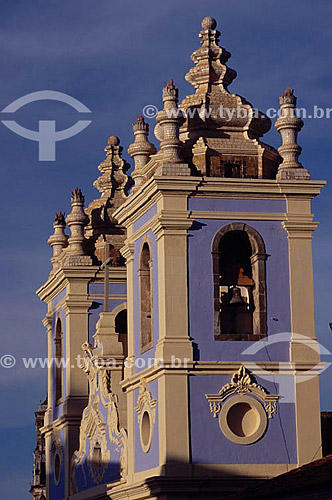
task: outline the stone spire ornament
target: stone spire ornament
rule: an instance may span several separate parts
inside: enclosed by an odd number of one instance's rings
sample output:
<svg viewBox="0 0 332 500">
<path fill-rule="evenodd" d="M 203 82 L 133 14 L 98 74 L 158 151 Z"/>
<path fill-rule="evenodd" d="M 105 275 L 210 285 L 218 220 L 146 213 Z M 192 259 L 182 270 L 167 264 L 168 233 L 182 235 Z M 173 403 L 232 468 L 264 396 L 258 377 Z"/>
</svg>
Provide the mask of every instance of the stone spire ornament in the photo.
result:
<svg viewBox="0 0 332 500">
<path fill-rule="evenodd" d="M 221 33 L 216 29 L 217 23 L 215 19 L 211 17 L 205 17 L 201 22 L 202 30 L 199 35 L 201 39 L 201 47 L 192 53 L 191 57 L 196 67 L 191 68 L 185 77 L 188 82 L 192 84 L 199 93 L 205 93 L 213 91 L 213 87 L 217 87 L 224 92 L 236 76 L 236 71 L 226 66 L 226 63 L 232 54 L 218 44 Z"/>
<path fill-rule="evenodd" d="M 164 108 L 158 114 L 156 118 L 157 124 L 155 131 L 156 138 L 161 141 L 160 146 L 162 154 L 160 160 L 162 163 L 163 167 L 156 170 L 156 174 L 167 175 L 190 175 L 190 170 L 187 164 L 183 162 L 181 154 L 181 142 L 179 138 L 179 128 L 185 122 L 182 111 L 178 107 L 178 90 L 175 86 L 172 79 L 169 83 L 165 82 L 165 86 L 162 93 Z"/>
<path fill-rule="evenodd" d="M 84 234 L 84 228 L 89 223 L 89 219 L 84 210 L 84 196 L 79 188 L 75 188 L 72 193 L 71 201 L 72 207 L 72 212 L 68 215 L 66 220 L 71 232 L 71 235 L 68 241 L 69 245 L 67 251 L 69 255 L 76 256 L 86 256 L 87 254 L 85 246 L 86 240 Z"/>
<path fill-rule="evenodd" d="M 236 76 L 236 72 L 226 65 L 231 55 L 227 50 L 219 45 L 220 32 L 216 29 L 218 25 L 213 17 L 207 17 L 202 20 L 200 35 L 200 47 L 193 52 L 191 58 L 194 64 L 186 75 L 186 79 L 195 89 L 195 93 L 185 97 L 179 106 L 186 118 L 179 131 L 179 138 L 183 144 L 182 153 L 184 160 L 191 166 L 193 171 L 209 177 L 270 178 L 275 178 L 278 166 L 279 158 L 277 151 L 258 140 L 271 128 L 271 120 L 263 113 L 254 108 L 245 98 L 229 92 L 228 88 Z"/>
<path fill-rule="evenodd" d="M 142 115 L 138 116 L 136 121 L 133 125 L 133 130 L 135 137 L 135 142 L 129 146 L 128 150 L 128 154 L 134 159 L 135 163 L 135 168 L 131 175 L 135 183 L 135 185 L 130 193 L 132 193 L 138 190 L 141 185 L 145 182 L 146 178 L 142 170 L 143 168 L 148 162 L 151 156 L 157 152 L 156 148 L 153 144 L 149 142 L 148 138 L 149 130 L 149 124 L 145 122 Z"/>
<path fill-rule="evenodd" d="M 131 166 L 121 158 L 123 148 L 120 144 L 120 139 L 114 135 L 108 138 L 108 145 L 105 147 L 106 159 L 97 167 L 102 174 L 93 184 L 99 191 L 103 200 L 110 198 L 120 198 L 125 199 L 127 190 L 130 186 L 129 178 L 126 172 Z"/>
<path fill-rule="evenodd" d="M 302 128 L 304 124 L 302 120 L 296 114 L 296 105 L 297 99 L 294 94 L 294 90 L 291 90 L 289 87 L 281 93 L 284 94 L 279 98 L 281 114 L 275 123 L 275 127 L 282 137 L 282 144 L 278 149 L 278 151 L 283 160 L 278 169 L 277 180 L 283 180 L 294 179 L 305 180 L 310 179 L 310 172 L 299 163 L 298 158 L 301 153 L 302 149 L 297 143 L 297 137 L 298 133 Z"/>
<path fill-rule="evenodd" d="M 126 201 L 128 190 L 133 184 L 132 179 L 126 173 L 130 166 L 122 157 L 123 148 L 120 144 L 120 139 L 115 136 L 111 136 L 108 140 L 107 146 L 105 147 L 106 159 L 102 161 L 98 167 L 101 174 L 93 184 L 95 188 L 99 190 L 101 196 L 90 203 L 86 211 L 90 218 L 90 222 L 86 229 L 85 234 L 88 237 L 97 237 L 103 234 L 117 234 L 121 231 L 116 220 L 112 214 L 118 208 Z"/>
<path fill-rule="evenodd" d="M 58 262 L 58 256 L 61 254 L 62 250 L 68 246 L 68 235 L 65 234 L 66 221 L 65 220 L 65 214 L 60 210 L 56 215 L 53 224 L 54 234 L 50 236 L 48 240 L 48 244 L 52 247 L 53 251 L 53 255 L 51 260 L 53 267 L 53 272 L 55 272 L 60 266 Z"/>
</svg>

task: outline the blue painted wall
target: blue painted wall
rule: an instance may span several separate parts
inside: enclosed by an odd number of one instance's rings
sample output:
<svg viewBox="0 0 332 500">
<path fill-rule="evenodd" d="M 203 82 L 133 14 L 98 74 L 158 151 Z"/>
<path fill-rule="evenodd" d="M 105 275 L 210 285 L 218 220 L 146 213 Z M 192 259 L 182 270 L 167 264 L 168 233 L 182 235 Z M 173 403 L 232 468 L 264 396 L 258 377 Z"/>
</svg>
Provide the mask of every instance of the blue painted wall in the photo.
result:
<svg viewBox="0 0 332 500">
<path fill-rule="evenodd" d="M 58 294 L 52 301 L 52 309 L 54 309 L 59 302 L 66 296 L 66 288 Z"/>
<path fill-rule="evenodd" d="M 117 282 L 113 282 L 115 283 L 110 282 L 109 285 L 109 295 L 125 295 L 127 291 L 127 285 L 124 281 L 123 283 Z M 104 295 L 104 284 L 102 283 L 90 283 L 88 286 L 88 293 L 94 295 Z"/>
<path fill-rule="evenodd" d="M 277 413 L 268 422 L 268 426 L 266 432 L 260 440 L 250 445 L 241 445 L 232 442 L 225 437 L 219 426 L 219 418 L 213 418 L 205 394 L 217 394 L 222 386 L 230 382 L 230 376 L 215 375 L 207 376 L 189 376 L 191 439 L 191 449 L 192 463 L 198 464 L 297 464 L 295 405 L 289 402 L 284 404 L 281 399 L 277 404 Z M 256 377 L 257 382 L 271 393 L 279 393 L 279 385 Z M 294 379 L 290 377 L 283 377 L 288 379 L 287 384 L 294 385 Z"/>
<path fill-rule="evenodd" d="M 157 205 L 155 204 L 141 216 L 138 220 L 134 222 L 134 232 L 135 232 L 139 229 L 155 215 L 156 215 L 157 211 Z"/>
<path fill-rule="evenodd" d="M 196 219 L 189 232 L 188 243 L 189 328 L 190 336 L 195 346 L 195 359 L 206 361 L 242 361 L 243 363 L 261 361 L 289 361 L 289 343 L 291 326 L 289 276 L 289 253 L 287 234 L 279 221 L 236 220 L 254 228 L 263 238 L 268 256 L 266 264 L 267 316 L 268 336 L 270 340 L 272 334 L 288 332 L 284 341 L 274 343 L 243 341 L 215 341 L 213 324 L 214 314 L 213 296 L 212 243 L 217 231 L 235 220 Z M 294 377 L 277 377 L 257 378 L 257 382 L 270 392 L 281 395 L 277 412 L 272 419 L 268 419 L 268 429 L 259 441 L 250 445 L 239 445 L 228 440 L 221 431 L 219 425 L 219 418 L 213 418 L 205 394 L 218 393 L 222 386 L 230 382 L 231 376 L 209 375 L 207 376 L 189 376 L 191 446 L 192 462 L 199 464 L 251 464 L 257 463 L 278 464 L 297 463 L 296 444 L 296 427 L 294 397 Z M 287 212 L 285 202 L 277 200 L 248 200 L 191 198 L 187 201 L 189 210 L 277 213 Z M 244 352 L 249 348 L 259 347 L 256 353 L 249 354 Z"/>
<path fill-rule="evenodd" d="M 270 213 L 285 213 L 287 210 L 286 201 L 282 200 L 266 200 L 262 199 L 252 200 L 246 199 L 214 198 L 202 198 L 188 197 L 188 210 L 213 211 L 224 211 Z"/>
</svg>

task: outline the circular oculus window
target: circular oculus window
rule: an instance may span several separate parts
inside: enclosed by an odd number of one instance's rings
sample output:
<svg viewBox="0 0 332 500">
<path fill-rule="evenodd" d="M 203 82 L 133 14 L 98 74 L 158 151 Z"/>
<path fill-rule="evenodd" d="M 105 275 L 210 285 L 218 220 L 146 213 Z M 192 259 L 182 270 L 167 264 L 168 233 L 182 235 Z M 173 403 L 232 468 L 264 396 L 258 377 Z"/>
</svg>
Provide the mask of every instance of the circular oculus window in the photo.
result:
<svg viewBox="0 0 332 500">
<path fill-rule="evenodd" d="M 54 476 L 55 484 L 58 485 L 60 481 L 61 471 L 61 460 L 60 456 L 58 452 L 56 452 L 54 456 Z"/>
<path fill-rule="evenodd" d="M 248 396 L 238 395 L 239 396 L 234 396 L 227 400 L 222 407 L 219 418 L 219 425 L 221 430 L 226 437 L 233 442 L 239 444 L 251 444 L 259 440 L 265 432 L 267 427 L 267 416 L 262 404 L 252 397 Z"/>
<path fill-rule="evenodd" d="M 143 409 L 142 415 L 140 423 L 140 433 L 141 445 L 142 449 L 146 454 L 150 449 L 152 441 L 153 427 L 151 415 L 149 410 L 147 409 Z"/>
</svg>

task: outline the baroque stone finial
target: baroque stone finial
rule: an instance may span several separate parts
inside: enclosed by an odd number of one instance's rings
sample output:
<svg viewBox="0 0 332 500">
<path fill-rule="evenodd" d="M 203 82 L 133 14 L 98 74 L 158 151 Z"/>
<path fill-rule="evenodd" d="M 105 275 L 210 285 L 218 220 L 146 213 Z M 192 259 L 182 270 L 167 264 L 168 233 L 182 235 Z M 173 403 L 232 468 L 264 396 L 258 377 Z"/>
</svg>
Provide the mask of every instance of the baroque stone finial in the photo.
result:
<svg viewBox="0 0 332 500">
<path fill-rule="evenodd" d="M 119 146 L 120 142 L 120 139 L 116 136 L 110 136 L 108 139 L 108 145 L 111 146 Z"/>
<path fill-rule="evenodd" d="M 74 188 L 72 194 L 71 199 L 72 205 L 80 205 L 84 206 L 84 197 L 80 189 L 77 187 L 78 188 Z"/>
<path fill-rule="evenodd" d="M 128 150 L 128 154 L 134 159 L 135 163 L 135 168 L 132 173 L 132 177 L 135 183 L 135 185 L 131 192 L 135 192 L 143 184 L 146 179 L 142 171 L 143 167 L 148 163 L 150 156 L 156 153 L 156 149 L 154 145 L 148 141 L 149 128 L 149 124 L 145 122 L 142 115 L 138 116 L 136 121 L 133 125 L 133 130 L 135 137 L 135 142 L 129 146 Z"/>
<path fill-rule="evenodd" d="M 296 104 L 297 100 L 293 90 L 288 87 L 282 94 L 279 99 L 281 113 L 275 124 L 275 127 L 282 137 L 282 144 L 278 149 L 278 151 L 283 160 L 278 169 L 277 180 L 298 179 L 307 180 L 305 179 L 310 179 L 310 174 L 307 169 L 304 168 L 298 160 L 301 153 L 302 149 L 297 143 L 298 132 L 303 128 L 303 121 L 296 114 Z"/>
<path fill-rule="evenodd" d="M 107 139 L 107 144 L 105 148 L 106 158 L 99 164 L 98 169 L 102 174 L 94 181 L 93 186 L 100 192 L 100 196 L 92 201 L 87 208 L 86 212 L 90 218 L 90 223 L 85 229 L 85 236 L 88 238 L 93 236 L 97 242 L 99 235 L 112 234 L 122 235 L 123 231 L 117 221 L 113 216 L 113 212 L 122 204 L 126 201 L 128 190 L 132 185 L 133 181 L 126 173 L 130 166 L 122 157 L 123 148 L 120 144 L 120 140 L 117 136 L 112 136 Z"/>
<path fill-rule="evenodd" d="M 101 192 L 101 197 L 104 201 L 109 198 L 118 196 L 124 200 L 126 197 L 126 191 L 130 184 L 128 175 L 126 175 L 126 171 L 129 169 L 130 165 L 121 158 L 123 149 L 120 145 L 120 139 L 114 135 L 108 138 L 108 144 L 105 148 L 106 158 L 98 167 L 99 171 L 103 174 L 92 184 Z"/>
<path fill-rule="evenodd" d="M 72 209 L 71 213 L 67 217 L 66 221 L 71 231 L 71 235 L 68 241 L 69 244 L 68 253 L 72 255 L 82 256 L 87 255 L 85 248 L 85 243 L 84 228 L 89 223 L 89 219 L 84 210 L 84 197 L 80 188 L 74 188 L 71 199 Z"/>
<path fill-rule="evenodd" d="M 180 127 L 185 121 L 182 110 L 178 109 L 178 89 L 176 88 L 173 79 L 169 83 L 165 81 L 165 87 L 163 88 L 162 95 L 164 107 L 158 114 L 156 118 L 157 124 L 155 128 L 155 137 L 160 140 L 161 156 L 160 160 L 161 165 L 156 170 L 156 175 L 170 175 L 174 176 L 183 175 L 190 175 L 190 167 L 183 161 L 181 153 L 182 142 L 179 138 L 179 131 Z"/>
<path fill-rule="evenodd" d="M 282 95 L 280 98 L 280 105 L 288 103 L 296 105 L 296 98 L 294 94 L 294 89 L 291 90 L 288 86 L 285 91 L 283 89 L 282 91 Z"/>
<path fill-rule="evenodd" d="M 160 145 L 163 155 L 164 162 L 175 163 L 181 163 L 182 161 L 180 154 L 181 141 L 179 139 L 179 128 L 184 121 L 183 115 L 178 106 L 178 89 L 175 87 L 173 79 L 169 83 L 165 82 L 165 86 L 162 92 L 164 107 L 158 114 L 156 118 L 158 130 L 157 136 L 161 141 Z"/>
<path fill-rule="evenodd" d="M 201 46 L 190 55 L 194 65 L 186 75 L 186 80 L 194 86 L 195 93 L 186 96 L 179 106 L 186 117 L 186 121 L 181 125 L 179 139 L 184 143 L 183 154 L 185 160 L 203 175 L 221 177 L 275 177 L 280 158 L 278 153 L 265 144 L 255 142 L 271 128 L 271 120 L 265 114 L 258 111 L 243 97 L 229 92 L 228 88 L 236 76 L 236 72 L 227 66 L 231 53 L 219 45 L 220 32 L 216 29 L 217 25 L 215 19 L 208 17 L 202 20 L 202 29 L 199 34 Z M 247 154 L 255 148 L 256 152 L 249 164 Z M 258 163 L 256 158 L 262 158 Z"/>
<path fill-rule="evenodd" d="M 54 234 L 50 236 L 48 240 L 48 244 L 52 247 L 53 251 L 53 255 L 51 259 L 53 266 L 53 271 L 55 271 L 60 267 L 57 258 L 61 253 L 64 248 L 68 246 L 68 235 L 65 234 L 65 229 L 66 225 L 65 218 L 65 214 L 60 210 L 55 216 L 54 223 L 53 221 Z"/>
<path fill-rule="evenodd" d="M 65 213 L 62 213 L 61 209 L 55 216 L 54 223 L 55 224 L 58 226 L 66 226 L 65 217 Z"/>
<path fill-rule="evenodd" d="M 209 30 L 207 29 L 215 30 L 217 25 L 217 24 L 216 20 L 212 17 L 205 17 L 202 21 L 201 25 L 204 30 Z"/>
<path fill-rule="evenodd" d="M 215 88 L 218 88 L 224 92 L 236 76 L 236 72 L 232 69 L 228 68 L 226 64 L 231 55 L 229 52 L 218 44 L 221 33 L 216 28 L 217 24 L 215 19 L 211 17 L 205 17 L 202 22 L 202 30 L 199 35 L 201 39 L 201 47 L 194 51 L 191 57 L 195 66 L 189 70 L 185 77 L 188 82 L 192 84 L 199 93 L 208 92 Z"/>
</svg>

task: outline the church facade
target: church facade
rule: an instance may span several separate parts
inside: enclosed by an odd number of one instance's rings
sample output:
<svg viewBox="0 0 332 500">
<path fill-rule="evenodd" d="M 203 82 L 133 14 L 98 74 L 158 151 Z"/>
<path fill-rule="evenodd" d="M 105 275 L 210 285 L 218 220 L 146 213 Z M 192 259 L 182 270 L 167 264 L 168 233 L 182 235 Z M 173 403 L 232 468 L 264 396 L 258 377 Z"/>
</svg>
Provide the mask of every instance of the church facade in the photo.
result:
<svg viewBox="0 0 332 500">
<path fill-rule="evenodd" d="M 74 188 L 71 199 L 72 209 L 66 219 L 61 210 L 56 216 L 49 242 L 53 250 L 51 274 L 37 293 L 48 306 L 44 322 L 48 337 L 48 358 L 53 360 L 48 370 L 48 395 L 42 431 L 45 442 L 46 499 L 165 499 L 201 497 L 219 499 L 265 479 L 276 476 L 321 457 L 319 382 L 319 352 L 315 335 L 312 260 L 312 233 L 316 227 L 311 210 L 311 200 L 318 195 L 325 182 L 311 180 L 310 173 L 300 163 L 297 135 L 304 123 L 295 115 L 296 97 L 289 87 L 280 98 L 281 113 L 275 125 L 283 140 L 278 152 L 260 139 L 271 127 L 270 119 L 241 97 L 227 90 L 237 73 L 226 65 L 231 53 L 219 46 L 219 34 L 213 17 L 202 20 L 201 46 L 191 54 L 194 65 L 185 76 L 196 91 L 179 102 L 178 90 L 172 80 L 162 89 L 163 105 L 156 119 L 154 134 L 160 145 L 158 149 L 149 141 L 149 126 L 141 115 L 133 125 L 134 141 L 127 149 L 135 164 L 130 178 L 127 173 L 131 165 L 123 159 L 119 138 L 109 137 L 104 161 L 98 167 L 101 174 L 94 184 L 101 195 L 86 206 L 81 189 Z"/>
</svg>

